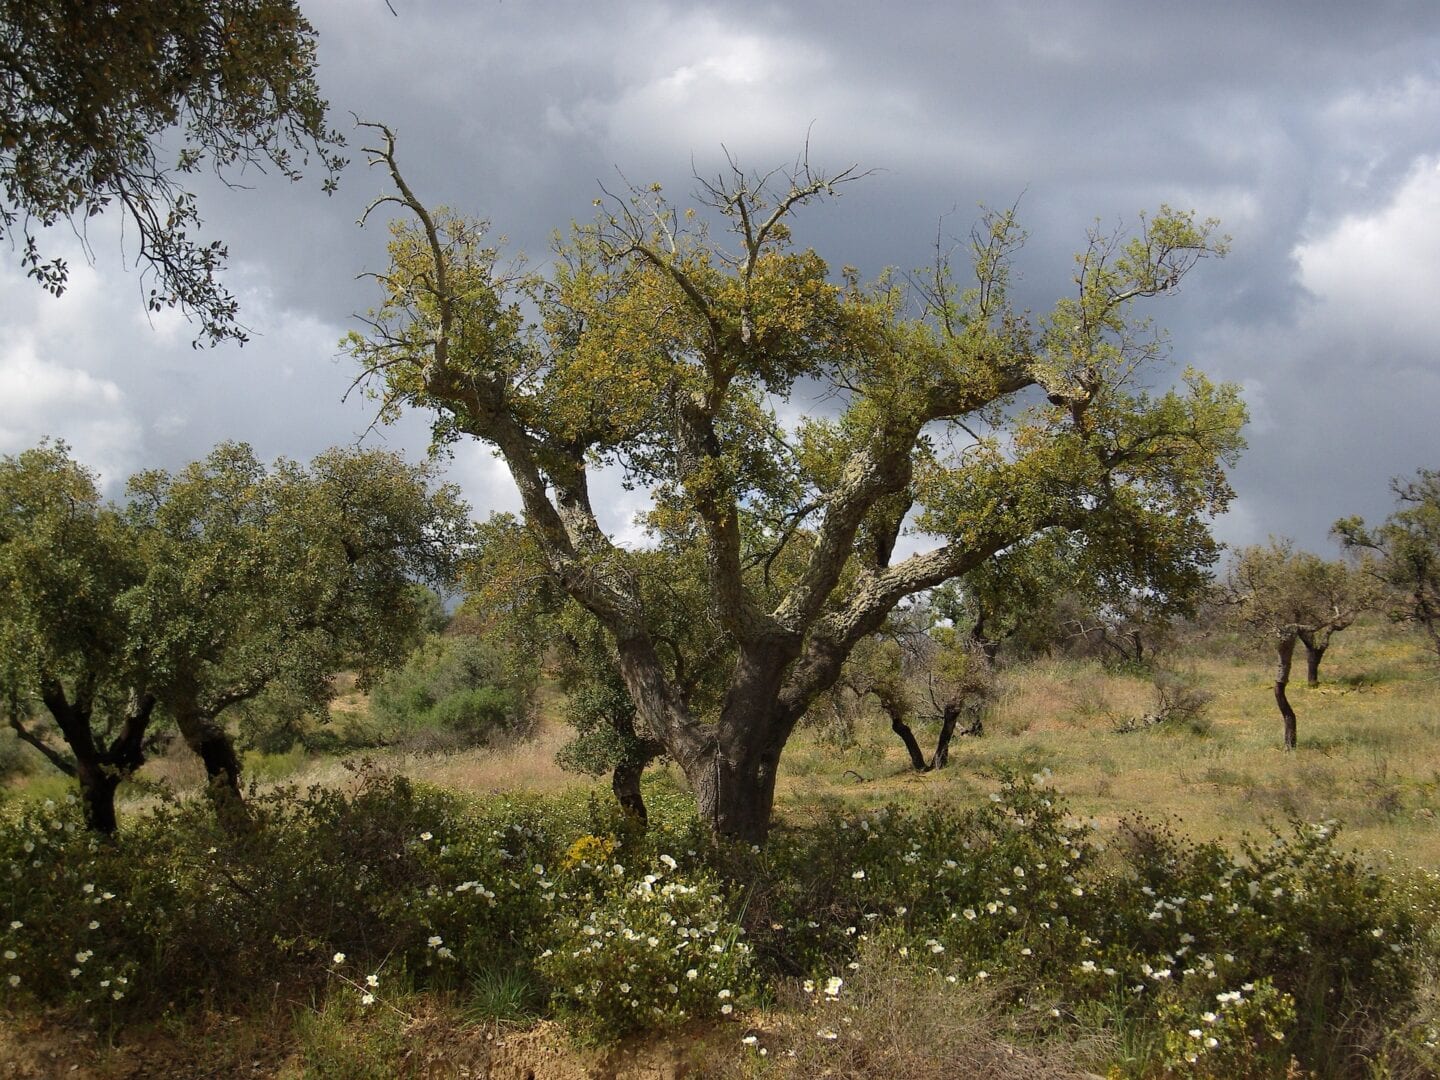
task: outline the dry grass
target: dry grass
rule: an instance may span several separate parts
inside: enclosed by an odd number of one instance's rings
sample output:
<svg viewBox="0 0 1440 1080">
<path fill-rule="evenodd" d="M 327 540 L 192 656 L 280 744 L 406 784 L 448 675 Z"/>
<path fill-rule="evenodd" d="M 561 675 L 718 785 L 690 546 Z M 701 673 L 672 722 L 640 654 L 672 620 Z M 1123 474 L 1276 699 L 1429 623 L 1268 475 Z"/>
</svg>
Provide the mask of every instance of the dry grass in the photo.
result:
<svg viewBox="0 0 1440 1080">
<path fill-rule="evenodd" d="M 1290 696 L 1299 716 L 1299 749 L 1289 754 L 1281 747 L 1281 723 L 1273 701 L 1269 655 L 1198 655 L 1179 658 L 1180 669 L 1214 695 L 1203 734 L 1181 724 L 1117 734 L 1117 721 L 1154 709 L 1154 686 L 1138 674 L 1111 674 L 1093 662 L 1043 661 L 1010 671 L 982 739 L 956 739 L 949 769 L 919 775 L 910 770 L 902 747 L 878 714 L 860 722 L 854 747 L 836 751 L 814 729 L 799 732 L 782 760 L 779 801 L 784 813 L 804 817 L 827 805 L 969 800 L 988 785 L 987 773 L 999 764 L 1052 771 L 1056 786 L 1079 812 L 1112 826 L 1127 815 L 1173 816 L 1191 837 L 1228 840 L 1297 818 L 1342 821 L 1350 845 L 1388 859 L 1440 869 L 1440 673 L 1416 641 L 1373 623 L 1339 634 L 1321 670 L 1322 685 L 1313 690 L 1292 681 Z M 916 733 L 933 744 L 934 729 Z"/>
<path fill-rule="evenodd" d="M 1086 1041 L 1043 1039 L 1038 1021 L 1048 1011 L 1037 1007 L 1026 1013 L 1000 1010 L 996 994 L 973 984 L 952 984 L 938 974 L 907 965 L 876 946 L 862 950 L 858 971 L 849 972 L 837 1000 L 791 990 L 773 1012 L 755 1019 L 746 1032 L 757 1041 L 740 1062 L 719 1072 L 726 1077 L 833 1077 L 839 1080 L 945 1080 L 962 1077 L 978 1080 L 1017 1080 L 1094 1077 L 1081 1063 L 1105 1061 L 1107 1044 L 1098 1036 Z"/>
</svg>

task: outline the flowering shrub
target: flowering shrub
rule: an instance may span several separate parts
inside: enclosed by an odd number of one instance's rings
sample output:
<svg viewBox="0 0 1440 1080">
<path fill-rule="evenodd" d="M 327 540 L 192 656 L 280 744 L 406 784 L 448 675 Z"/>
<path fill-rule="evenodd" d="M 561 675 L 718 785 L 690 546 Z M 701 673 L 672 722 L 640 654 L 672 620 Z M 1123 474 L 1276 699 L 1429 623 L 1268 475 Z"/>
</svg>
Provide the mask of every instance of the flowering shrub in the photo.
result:
<svg viewBox="0 0 1440 1080">
<path fill-rule="evenodd" d="M 636 1030 L 669 1027 L 691 1020 L 730 1014 L 751 983 L 750 950 L 728 912 L 728 904 L 713 876 L 679 874 L 677 860 L 662 853 L 648 872 L 636 879 L 618 862 L 607 869 L 617 886 L 607 895 L 586 894 L 581 913 L 562 919 L 553 946 L 541 960 L 541 971 L 552 983 L 557 1004 L 589 1034 L 604 1039 L 619 1037 Z M 592 881 L 595 867 L 582 864 L 569 871 L 581 873 L 580 881 Z"/>
<path fill-rule="evenodd" d="M 649 832 L 581 799 L 473 802 L 362 769 L 355 791 L 278 791 L 250 798 L 244 827 L 223 829 L 204 800 L 148 810 L 108 843 L 92 838 L 73 805 L 35 804 L 0 815 L 0 1002 L 67 1003 L 100 1023 L 174 1004 L 239 1004 L 257 988 L 329 989 L 363 1011 L 412 986 L 520 985 L 535 1004 L 547 998 L 581 1030 L 597 1040 L 727 1014 L 760 986 L 808 986 L 813 1002 L 837 998 L 879 948 L 938 986 L 974 989 L 1059 1031 L 1081 1027 L 1137 1034 L 1135 1071 L 1245 1075 L 1289 1064 L 1320 1071 L 1382 1044 L 1409 1060 L 1433 1060 L 1440 1007 L 1411 1007 L 1440 948 L 1440 878 L 1421 874 L 1389 880 L 1337 847 L 1333 824 L 1306 825 L 1231 849 L 1184 841 L 1166 828 L 1132 821 L 1107 851 L 1093 827 L 1074 818 L 1041 776 L 1006 774 L 978 806 L 836 815 L 806 828 L 778 828 L 765 849 L 710 844 L 683 796 L 652 791 Z"/>
<path fill-rule="evenodd" d="M 0 912 L 5 913 L 0 928 L 0 993 L 11 999 L 66 1000 L 106 1016 L 121 1006 L 131 994 L 136 962 L 123 945 L 134 932 L 138 915 L 131 901 L 118 895 L 118 878 L 107 849 L 87 831 L 73 795 L 62 804 L 51 800 L 22 809 L 0 833 Z"/>
<path fill-rule="evenodd" d="M 1218 1080 L 1286 1074 L 1290 1056 L 1286 1048 L 1287 1034 L 1296 1019 L 1293 998 L 1277 990 L 1267 978 L 1234 990 L 1217 992 L 1210 1007 L 1198 1012 L 1171 1003 L 1160 1018 L 1166 1023 L 1163 1066 L 1170 1073 Z"/>
</svg>

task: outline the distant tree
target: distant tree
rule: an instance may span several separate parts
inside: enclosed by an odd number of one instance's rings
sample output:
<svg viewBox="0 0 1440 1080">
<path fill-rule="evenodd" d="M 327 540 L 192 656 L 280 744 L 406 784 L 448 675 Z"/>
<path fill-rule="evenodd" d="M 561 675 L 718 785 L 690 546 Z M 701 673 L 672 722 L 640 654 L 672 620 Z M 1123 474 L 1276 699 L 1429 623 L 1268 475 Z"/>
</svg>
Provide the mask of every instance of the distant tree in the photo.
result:
<svg viewBox="0 0 1440 1080">
<path fill-rule="evenodd" d="M 1296 746 L 1296 715 L 1286 693 L 1296 642 L 1304 645 L 1307 661 L 1307 682 L 1311 687 L 1318 685 L 1320 664 L 1334 634 L 1349 627 L 1355 618 L 1371 601 L 1364 581 L 1344 562 L 1328 561 L 1310 553 L 1296 550 L 1292 541 L 1272 538 L 1269 543 L 1239 550 L 1222 587 L 1222 595 L 1231 608 L 1232 618 L 1259 640 L 1274 646 L 1278 657 L 1274 693 L 1284 724 L 1284 740 L 1287 750 Z"/>
<path fill-rule="evenodd" d="M 0 234 L 23 240 L 22 262 L 41 285 L 58 296 L 69 280 L 66 261 L 42 253 L 37 232 L 67 221 L 83 231 L 86 220 L 117 204 L 137 231 L 138 257 L 157 277 L 147 303 L 152 310 L 176 306 L 199 319 L 201 335 L 213 342 L 246 337 L 236 320 L 238 303 L 217 279 L 227 253 L 220 241 L 203 243 L 194 236 L 201 224 L 196 201 L 176 177 L 208 165 L 224 178 L 267 165 L 294 181 L 311 153 L 327 174 L 326 191 L 344 162 L 336 152 L 344 140 L 326 125 L 326 105 L 315 82 L 315 34 L 293 0 L 148 0 L 144 3 L 104 3 L 93 0 L 0 0 Z M 179 131 L 177 159 L 166 161 L 163 135 Z"/>
<path fill-rule="evenodd" d="M 859 697 L 873 696 L 891 723 L 891 728 L 905 747 L 913 770 L 924 772 L 945 767 L 956 730 L 975 736 L 983 734 L 983 714 L 996 692 L 992 657 L 969 635 L 947 621 L 944 606 L 921 600 L 895 612 L 879 632 L 855 648 L 837 686 Z M 940 722 L 934 752 L 927 760 L 911 725 L 918 716 Z M 961 717 L 968 717 L 968 725 L 959 730 Z"/>
<path fill-rule="evenodd" d="M 704 820 L 719 835 L 759 843 L 769 832 L 779 758 L 795 726 L 839 677 L 847 657 L 907 597 L 969 573 L 1017 543 L 1052 530 L 1214 555 L 1204 521 L 1231 499 L 1223 468 L 1238 454 L 1244 411 L 1236 391 L 1190 371 L 1175 390 L 1153 394 L 1142 388 L 1165 347 L 1131 312 L 1134 302 L 1170 292 L 1200 260 L 1224 248 L 1210 225 L 1165 209 L 1128 238 L 1093 232 L 1074 266 L 1075 288 L 1037 325 L 1007 301 L 1008 263 L 1022 238 L 1010 213 L 991 215 L 974 231 L 968 289 L 944 258 L 909 291 L 892 275 L 869 287 L 791 244 L 791 219 L 801 206 L 834 193 L 853 172 L 827 177 L 800 163 L 793 173 L 754 177 L 732 168 L 701 193 L 728 241 L 648 190 L 605 204 L 595 225 L 577 229 L 540 275 L 505 267 L 477 221 L 427 208 L 403 179 L 390 133 L 380 128 L 370 157 L 389 171 L 404 220 L 395 223 L 380 305 L 350 342 L 388 416 L 409 405 L 434 412 L 438 438 L 478 437 L 496 448 L 517 483 L 530 535 L 560 586 L 605 627 L 646 732 L 686 774 Z M 601 529 L 592 499 L 593 469 L 609 462 L 671 515 L 687 549 L 680 567 L 718 626 L 727 663 L 718 709 L 708 714 L 687 701 L 663 637 L 676 609 L 670 591 L 653 586 L 644 553 L 628 550 Z M 785 429 L 769 405 L 802 389 L 831 391 L 839 412 Z M 897 557 L 897 538 L 907 520 L 937 540 L 933 550 Z M 794 560 L 793 574 L 766 574 L 782 556 Z"/>
<path fill-rule="evenodd" d="M 413 580 L 447 578 L 467 530 L 466 511 L 450 488 L 428 489 L 429 472 L 385 453 L 328 451 L 305 468 L 283 460 L 267 471 L 245 445 L 225 445 L 175 475 L 153 470 L 132 478 L 126 506 L 103 505 L 90 474 L 70 460 L 65 446 L 55 443 L 0 462 L 0 591 L 8 600 L 0 611 L 1 677 L 14 730 L 79 783 L 89 822 L 98 832 L 114 831 L 114 793 L 119 783 L 142 765 L 144 732 L 154 719 L 173 719 L 189 746 L 201 757 L 222 808 L 238 798 L 240 765 L 223 718 L 228 710 L 272 690 L 321 709 L 333 695 L 332 675 L 342 668 L 358 670 L 364 680 L 410 651 L 426 609 Z M 54 718 L 69 757 L 28 724 L 41 706 Z"/>
<path fill-rule="evenodd" d="M 933 592 L 932 602 L 994 662 L 1003 647 L 1025 657 L 1075 649 L 1082 643 L 1123 660 L 1142 662 L 1149 646 L 1172 618 L 1192 616 L 1213 581 L 1210 568 L 1217 554 L 1204 530 L 1178 530 L 1163 538 L 1134 536 L 1121 530 L 1109 535 L 1083 537 L 1052 530 L 1018 543 L 964 577 Z"/>
<path fill-rule="evenodd" d="M 1440 471 L 1420 469 L 1415 480 L 1394 479 L 1391 486 L 1401 507 L 1381 525 L 1370 530 L 1358 516 L 1338 521 L 1333 529 L 1345 547 L 1362 555 L 1362 571 L 1381 586 L 1383 601 L 1394 619 L 1411 624 L 1426 636 L 1440 659 Z"/>
</svg>

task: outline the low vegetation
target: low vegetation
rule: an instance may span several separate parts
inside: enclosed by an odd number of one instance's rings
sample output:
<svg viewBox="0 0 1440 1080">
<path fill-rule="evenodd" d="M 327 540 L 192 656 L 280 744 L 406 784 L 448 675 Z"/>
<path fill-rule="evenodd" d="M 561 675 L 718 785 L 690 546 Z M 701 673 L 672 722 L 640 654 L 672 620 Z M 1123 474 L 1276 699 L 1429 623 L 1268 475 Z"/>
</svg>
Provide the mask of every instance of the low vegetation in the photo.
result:
<svg viewBox="0 0 1440 1080">
<path fill-rule="evenodd" d="M 245 829 L 226 828 L 202 798 L 122 799 L 125 825 L 113 839 L 97 840 L 66 796 L 14 798 L 0 828 L 4 992 L 12 1024 L 50 1016 L 45 1032 L 95 1032 L 66 1052 L 104 1075 L 126 1075 L 124 1048 L 142 1032 L 206 1031 L 214 1015 L 241 1019 L 209 1036 L 208 1061 L 244 1052 L 279 1076 L 401 1076 L 406 1062 L 503 1070 L 550 1060 L 526 1032 L 563 1026 L 566 1068 L 641 1069 L 647 1054 L 692 1052 L 702 1076 L 887 1076 L 1428 1075 L 1439 1066 L 1434 988 L 1440 965 L 1440 850 L 1406 840 L 1424 829 L 1435 775 L 1427 750 L 1384 765 L 1395 800 L 1377 807 L 1384 739 L 1418 741 L 1433 687 L 1421 650 L 1381 625 L 1363 621 L 1333 664 L 1333 685 L 1300 692 L 1312 735 L 1292 754 L 1279 749 L 1259 663 L 1230 659 L 1222 641 L 1192 648 L 1188 685 L 1214 688 L 1193 714 L 1119 733 L 1117 721 L 1180 694 L 1175 680 L 1083 660 L 1040 661 L 1004 672 L 984 738 L 961 737 L 949 769 L 917 774 L 878 709 L 860 716 L 849 744 L 806 728 L 779 784 L 781 820 L 764 849 L 715 843 L 673 769 L 653 770 L 645 783 L 648 830 L 581 778 L 547 796 L 525 793 L 523 744 L 509 786 L 461 774 L 462 751 L 426 759 L 397 747 L 338 773 L 309 758 L 320 786 L 258 785 Z M 478 771 L 494 751 L 470 751 Z"/>
</svg>

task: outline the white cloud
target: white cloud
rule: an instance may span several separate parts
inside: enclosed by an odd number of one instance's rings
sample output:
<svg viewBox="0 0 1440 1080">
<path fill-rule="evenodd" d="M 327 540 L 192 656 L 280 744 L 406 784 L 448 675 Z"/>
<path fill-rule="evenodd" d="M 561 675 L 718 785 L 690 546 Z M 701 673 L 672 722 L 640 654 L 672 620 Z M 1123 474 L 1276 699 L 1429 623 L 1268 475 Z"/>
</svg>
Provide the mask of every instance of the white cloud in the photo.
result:
<svg viewBox="0 0 1440 1080">
<path fill-rule="evenodd" d="M 1374 213 L 1349 215 L 1295 251 L 1301 284 L 1315 296 L 1314 316 L 1325 324 L 1327 337 L 1337 334 L 1379 361 L 1398 346 L 1431 353 L 1434 299 L 1440 294 L 1440 164 L 1433 157 L 1418 161 L 1389 204 Z"/>
<path fill-rule="evenodd" d="M 105 485 L 113 491 L 136 466 L 135 452 L 141 426 L 130 414 L 118 384 L 55 362 L 42 361 L 36 354 L 32 340 L 13 341 L 0 355 L 0 452 L 15 454 L 37 444 L 45 437 L 60 438 L 70 444 L 76 459 L 99 472 Z"/>
</svg>

